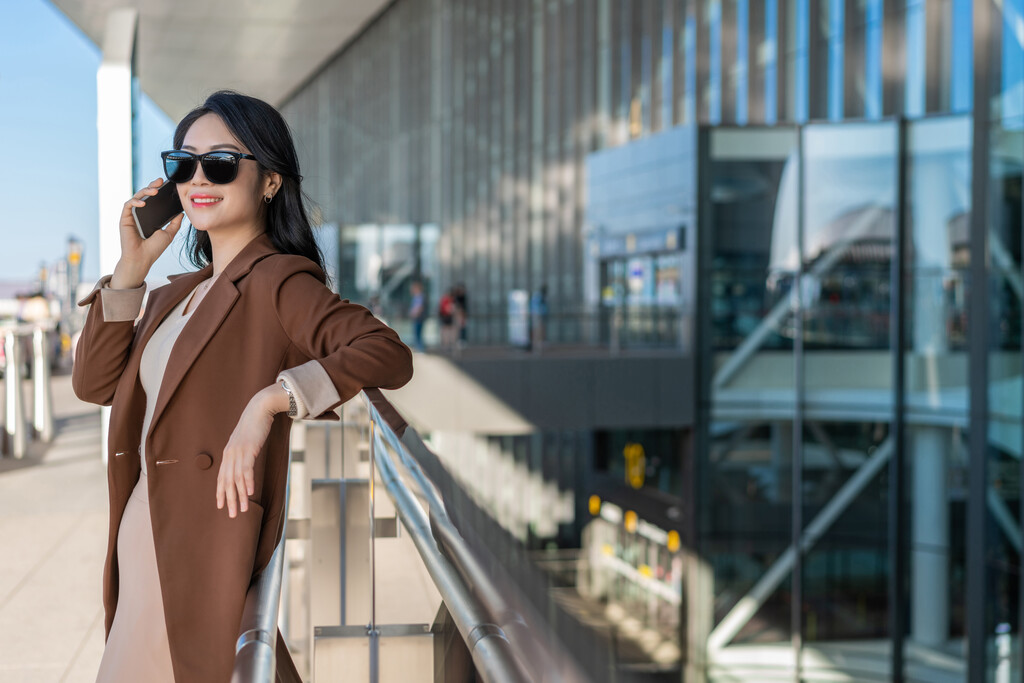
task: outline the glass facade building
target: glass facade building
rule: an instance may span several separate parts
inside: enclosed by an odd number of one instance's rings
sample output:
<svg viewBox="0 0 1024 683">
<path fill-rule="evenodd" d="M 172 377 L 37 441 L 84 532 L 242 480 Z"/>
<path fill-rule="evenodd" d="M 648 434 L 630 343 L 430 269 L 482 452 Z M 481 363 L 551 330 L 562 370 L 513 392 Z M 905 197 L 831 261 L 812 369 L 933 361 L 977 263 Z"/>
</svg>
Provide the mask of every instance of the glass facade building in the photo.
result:
<svg viewBox="0 0 1024 683">
<path fill-rule="evenodd" d="M 1024 103 L 1024 0 L 397 0 L 290 98 L 284 110 L 295 131 L 309 188 L 325 222 L 339 225 L 341 294 L 401 313 L 409 277 L 425 280 L 434 309 L 441 290 L 462 281 L 470 293 L 470 343 L 499 345 L 509 339 L 508 293 L 548 289 L 550 343 L 631 350 L 670 349 L 691 358 L 692 373 L 682 378 L 697 407 L 691 427 L 658 438 L 673 444 L 672 472 L 654 474 L 640 491 L 673 496 L 686 511 L 670 573 L 678 591 L 679 667 L 685 680 L 1020 681 L 1022 670 L 1022 378 Z M 585 462 L 608 461 L 634 436 L 597 426 L 572 440 Z M 629 477 L 626 461 L 608 467 Z"/>
</svg>

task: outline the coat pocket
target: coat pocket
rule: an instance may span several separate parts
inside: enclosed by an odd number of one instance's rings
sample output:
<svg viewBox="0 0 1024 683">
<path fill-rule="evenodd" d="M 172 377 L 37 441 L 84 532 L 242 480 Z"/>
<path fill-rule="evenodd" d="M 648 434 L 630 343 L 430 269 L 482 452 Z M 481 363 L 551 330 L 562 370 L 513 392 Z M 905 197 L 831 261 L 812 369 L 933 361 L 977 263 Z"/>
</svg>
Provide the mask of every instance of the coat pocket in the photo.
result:
<svg viewBox="0 0 1024 683">
<path fill-rule="evenodd" d="M 263 507 L 250 499 L 248 508 L 245 512 L 239 511 L 235 518 L 229 518 L 226 509 L 216 511 L 211 524 L 207 555 L 211 560 L 207 565 L 210 598 L 220 595 L 220 601 L 230 614 L 240 609 L 251 579 L 263 518 Z"/>
</svg>

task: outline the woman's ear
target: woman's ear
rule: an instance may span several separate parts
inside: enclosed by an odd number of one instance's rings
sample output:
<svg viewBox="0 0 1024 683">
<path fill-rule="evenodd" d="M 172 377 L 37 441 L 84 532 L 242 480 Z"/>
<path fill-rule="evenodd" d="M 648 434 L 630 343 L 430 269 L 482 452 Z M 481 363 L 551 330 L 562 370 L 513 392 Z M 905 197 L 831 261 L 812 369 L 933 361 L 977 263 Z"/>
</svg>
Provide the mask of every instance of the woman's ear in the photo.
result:
<svg viewBox="0 0 1024 683">
<path fill-rule="evenodd" d="M 282 186 L 283 180 L 281 174 L 274 172 L 269 172 L 264 175 L 262 195 L 276 195 Z"/>
</svg>

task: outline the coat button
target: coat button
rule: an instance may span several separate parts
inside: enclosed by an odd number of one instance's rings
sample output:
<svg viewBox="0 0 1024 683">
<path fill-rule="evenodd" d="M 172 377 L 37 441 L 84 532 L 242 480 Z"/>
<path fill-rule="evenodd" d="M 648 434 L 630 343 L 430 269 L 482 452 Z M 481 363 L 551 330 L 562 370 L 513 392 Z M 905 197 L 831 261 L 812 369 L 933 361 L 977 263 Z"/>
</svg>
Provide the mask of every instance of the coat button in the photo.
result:
<svg viewBox="0 0 1024 683">
<path fill-rule="evenodd" d="M 195 458 L 196 467 L 202 470 L 206 470 L 213 466 L 213 459 L 211 455 L 205 452 L 198 454 Z"/>
</svg>

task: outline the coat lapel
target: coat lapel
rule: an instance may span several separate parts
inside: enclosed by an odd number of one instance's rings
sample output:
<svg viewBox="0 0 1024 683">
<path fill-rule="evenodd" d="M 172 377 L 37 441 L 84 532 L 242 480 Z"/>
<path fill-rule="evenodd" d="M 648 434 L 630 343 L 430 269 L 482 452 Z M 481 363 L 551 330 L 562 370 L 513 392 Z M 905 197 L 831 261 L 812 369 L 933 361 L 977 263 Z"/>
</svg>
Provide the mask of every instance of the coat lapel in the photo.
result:
<svg viewBox="0 0 1024 683">
<path fill-rule="evenodd" d="M 159 290 L 160 296 L 151 296 L 146 307 L 153 306 L 153 313 L 145 318 L 137 334 L 139 338 L 137 348 L 144 348 L 160 323 L 164 320 L 171 310 L 201 282 L 209 277 L 212 272 L 212 266 L 207 266 L 200 271 L 170 276 L 171 283 Z"/>
<path fill-rule="evenodd" d="M 221 276 L 210 288 L 189 321 L 185 324 L 172 348 L 161 383 L 150 427 L 150 432 L 157 425 L 161 415 L 170 399 L 174 394 L 188 370 L 222 323 L 234 305 L 239 295 L 238 291 L 233 282 Z"/>
<path fill-rule="evenodd" d="M 223 273 L 211 287 L 183 328 L 171 351 L 162 380 L 150 426 L 150 434 L 156 426 L 167 405 L 199 355 L 225 320 L 239 297 L 239 292 L 235 283 L 250 271 L 258 260 L 277 252 L 265 233 L 252 240 L 226 267 Z M 161 303 L 161 309 L 167 307 L 168 311 L 200 282 L 212 273 L 212 267 L 208 266 L 197 273 L 184 276 L 173 283 L 175 294 L 167 297 L 171 302 L 169 307 Z M 152 331 L 148 331 L 145 341 L 152 335 Z M 166 315 L 165 310 L 159 320 Z M 176 289 L 181 282 L 181 289 Z"/>
<path fill-rule="evenodd" d="M 140 368 L 142 352 L 159 325 L 177 304 L 186 296 L 203 280 L 209 277 L 212 272 L 212 267 L 208 266 L 200 271 L 169 276 L 170 283 L 155 291 L 149 298 L 145 306 L 152 311 L 143 318 L 136 335 L 137 341 L 124 372 L 135 382 Z"/>
</svg>

